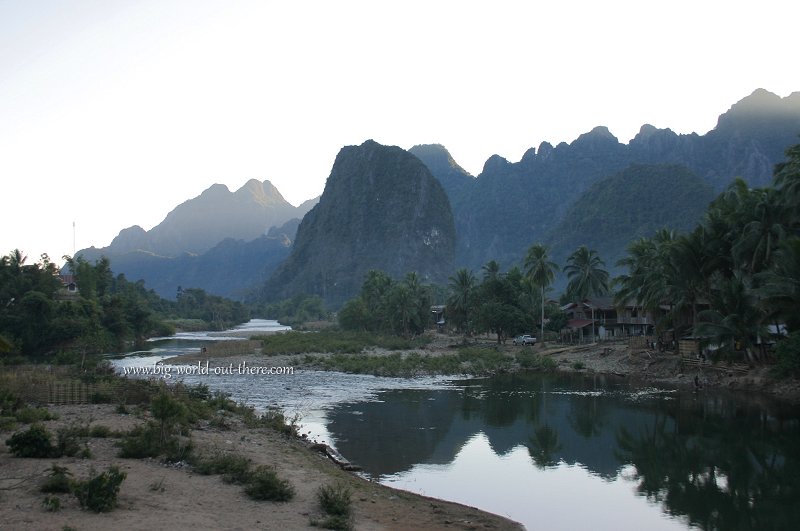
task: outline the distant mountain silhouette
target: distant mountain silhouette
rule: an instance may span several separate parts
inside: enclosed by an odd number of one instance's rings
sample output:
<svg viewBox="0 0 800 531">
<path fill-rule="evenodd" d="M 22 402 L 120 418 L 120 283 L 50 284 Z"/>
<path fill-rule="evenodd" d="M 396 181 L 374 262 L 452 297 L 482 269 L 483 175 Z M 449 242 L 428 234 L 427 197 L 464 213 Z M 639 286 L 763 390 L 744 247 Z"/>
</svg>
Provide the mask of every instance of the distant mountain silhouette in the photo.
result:
<svg viewBox="0 0 800 531">
<path fill-rule="evenodd" d="M 738 176 L 756 188 L 770 183 L 774 165 L 784 159 L 784 150 L 800 141 L 800 91 L 783 98 L 760 88 L 722 113 L 715 128 L 704 135 L 679 133 L 645 124 L 628 144 L 621 144 L 606 127 L 597 127 L 571 142 L 554 146 L 546 142 L 528 150 L 517 163 L 493 154 L 476 178 L 466 172 L 440 144 L 416 145 L 407 151 L 370 142 L 341 149 L 322 196 L 297 207 L 291 206 L 269 182 L 250 181 L 234 193 L 219 184 L 176 207 L 160 224 L 148 232 L 137 226 L 123 229 L 108 248 L 79 251 L 86 258 L 109 256 L 114 273 L 125 273 L 130 280 L 143 279 L 163 295 L 173 297 L 178 286 L 204 288 L 213 293 L 241 298 L 249 286 L 260 286 L 254 297 L 268 301 L 299 293 L 317 294 L 336 306 L 355 294 L 369 268 L 381 269 L 396 277 L 415 270 L 427 280 L 444 284 L 458 266 L 477 270 L 490 260 L 497 260 L 504 270 L 522 263 L 525 252 L 534 243 L 545 242 L 559 264 L 581 243 L 595 248 L 611 270 L 629 242 L 665 226 L 684 231 L 700 220 L 705 204 Z"/>
<path fill-rule="evenodd" d="M 215 184 L 205 190 L 202 194 L 179 205 L 169 213 L 163 221 L 148 232 L 137 226 L 123 230 L 105 251 L 113 254 L 141 250 L 168 257 L 174 257 L 186 252 L 197 254 L 207 251 L 226 238 L 242 239 L 248 241 L 265 234 L 271 227 L 282 224 L 294 217 L 302 217 L 305 212 L 289 204 L 269 181 L 259 182 L 253 178 L 235 192 L 231 193 L 225 185 Z"/>
<path fill-rule="evenodd" d="M 335 308 L 358 293 L 366 273 L 372 269 L 379 269 L 397 278 L 415 270 L 424 282 L 443 283 L 452 272 L 455 243 L 455 232 L 449 202 L 442 187 L 418 158 L 400 148 L 384 146 L 370 140 L 359 146 L 347 146 L 339 152 L 319 202 L 301 222 L 291 254 L 264 287 L 260 298 L 270 300 L 287 298 L 297 294 L 313 294 L 319 296 Z"/>
<path fill-rule="evenodd" d="M 458 237 L 456 264 L 476 270 L 490 260 L 497 260 L 505 268 L 520 263 L 528 247 L 534 243 L 547 240 L 555 242 L 560 238 L 552 232 L 566 222 L 565 217 L 572 206 L 591 186 L 636 164 L 659 165 L 682 165 L 719 193 L 736 177 L 742 177 L 753 186 L 764 186 L 770 182 L 774 165 L 784 159 L 784 150 L 797 142 L 800 131 L 800 91 L 783 98 L 759 88 L 719 117 L 717 127 L 703 136 L 697 134 L 679 135 L 670 130 L 644 125 L 629 145 L 622 144 L 604 127 L 596 127 L 570 144 L 562 143 L 554 147 L 546 142 L 527 151 L 519 162 L 512 163 L 496 155 L 487 160 L 481 173 L 474 179 L 454 179 L 455 162 L 442 163 L 444 156 L 431 146 L 413 148 L 448 192 L 453 209 Z M 643 234 L 642 228 L 652 224 L 651 220 L 642 219 L 642 226 L 620 227 L 616 239 L 628 239 Z M 617 250 L 601 246 L 597 249 L 607 263 L 615 261 Z M 699 219 L 684 218 L 680 222 L 691 224 Z"/>
<path fill-rule="evenodd" d="M 123 273 L 131 280 L 144 280 L 147 286 L 165 297 L 174 298 L 178 287 L 199 287 L 215 294 L 241 299 L 251 289 L 264 282 L 281 261 L 287 256 L 301 217 L 316 204 L 318 198 L 309 200 L 298 207 L 290 205 L 269 181 L 250 180 L 236 192 L 231 193 L 225 185 L 214 184 L 199 196 L 186 201 L 171 211 L 161 223 L 148 232 L 137 226 L 123 229 L 108 247 L 84 249 L 75 254 L 91 261 L 103 256 L 110 257 L 112 270 L 117 274 Z"/>
</svg>

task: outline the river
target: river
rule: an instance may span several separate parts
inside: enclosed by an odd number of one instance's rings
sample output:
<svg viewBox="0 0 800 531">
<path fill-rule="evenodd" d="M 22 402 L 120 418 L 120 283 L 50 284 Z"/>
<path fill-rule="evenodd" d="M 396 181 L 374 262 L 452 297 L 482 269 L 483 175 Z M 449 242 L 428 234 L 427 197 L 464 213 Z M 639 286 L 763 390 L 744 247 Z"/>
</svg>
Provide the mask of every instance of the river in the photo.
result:
<svg viewBox="0 0 800 531">
<path fill-rule="evenodd" d="M 298 415 L 301 432 L 337 448 L 346 457 L 363 468 L 363 476 L 394 487 L 474 506 L 518 520 L 529 529 L 572 530 L 796 529 L 800 518 L 800 416 L 795 408 L 762 397 L 711 391 L 688 393 L 668 389 L 631 387 L 619 379 L 575 375 L 507 374 L 486 378 L 463 379 L 439 377 L 403 379 L 297 370 L 291 376 L 186 376 L 187 384 L 203 383 L 261 409 L 280 406 L 290 417 Z M 117 366 L 153 363 L 160 358 L 201 349 L 203 342 L 225 340 L 218 336 L 197 335 L 153 342 L 153 349 L 114 361 Z"/>
</svg>

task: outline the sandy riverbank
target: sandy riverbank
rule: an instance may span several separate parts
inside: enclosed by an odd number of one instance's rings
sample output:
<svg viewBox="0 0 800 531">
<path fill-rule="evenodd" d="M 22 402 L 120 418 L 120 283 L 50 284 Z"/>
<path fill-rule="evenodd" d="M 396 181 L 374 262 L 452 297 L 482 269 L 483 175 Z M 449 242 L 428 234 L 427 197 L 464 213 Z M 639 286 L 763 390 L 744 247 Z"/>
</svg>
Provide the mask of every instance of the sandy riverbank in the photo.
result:
<svg viewBox="0 0 800 531">
<path fill-rule="evenodd" d="M 0 529 L 60 530 L 70 528 L 82 531 L 116 529 L 151 530 L 184 529 L 204 530 L 311 529 L 310 520 L 322 516 L 315 493 L 321 485 L 343 482 L 351 488 L 354 511 L 354 528 L 367 530 L 518 529 L 522 527 L 512 521 L 465 506 L 391 489 L 344 471 L 326 457 L 310 449 L 308 444 L 265 427 L 247 428 L 238 417 L 229 417 L 229 429 L 222 430 L 203 422 L 191 432 L 191 438 L 198 452 L 224 451 L 246 456 L 256 465 L 270 465 L 296 488 L 296 496 L 289 502 L 254 501 L 247 497 L 240 486 L 227 484 L 218 476 L 197 475 L 190 466 L 167 466 L 154 459 L 123 459 L 118 457 L 114 438 L 88 438 L 92 458 L 31 459 L 12 457 L 6 445 L 0 446 Z M 45 495 L 38 490 L 53 463 L 67 467 L 76 479 L 85 479 L 92 470 L 100 472 L 115 464 L 128 475 L 120 490 L 117 508 L 109 513 L 98 514 L 82 510 L 73 496 L 60 493 L 61 510 L 49 513 L 41 506 Z M 117 413 L 114 405 L 49 406 L 60 418 L 44 423 L 50 431 L 75 423 L 107 426 L 113 430 L 125 431 L 145 422 L 148 417 Z M 4 442 L 13 432 L 0 433 Z"/>
</svg>

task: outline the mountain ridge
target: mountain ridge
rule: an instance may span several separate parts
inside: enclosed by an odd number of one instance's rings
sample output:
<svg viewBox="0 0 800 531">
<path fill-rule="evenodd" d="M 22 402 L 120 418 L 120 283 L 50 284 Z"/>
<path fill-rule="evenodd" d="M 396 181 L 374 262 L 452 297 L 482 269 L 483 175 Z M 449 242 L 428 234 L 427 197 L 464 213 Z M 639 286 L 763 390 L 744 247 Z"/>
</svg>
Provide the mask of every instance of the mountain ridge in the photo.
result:
<svg viewBox="0 0 800 531">
<path fill-rule="evenodd" d="M 681 186 L 719 192 L 738 175 L 755 187 L 770 183 L 774 164 L 782 160 L 785 148 L 797 143 L 800 130 L 800 91 L 782 98 L 760 88 L 734 104 L 718 118 L 717 126 L 705 134 L 680 134 L 645 123 L 627 144 L 622 143 L 604 126 L 598 126 L 576 138 L 572 143 L 561 142 L 554 146 L 546 140 L 526 151 L 517 163 L 496 155 L 489 157 L 477 177 L 467 173 L 441 144 L 417 144 L 407 151 L 391 146 L 419 161 L 434 178 L 445 195 L 437 200 L 451 212 L 456 238 L 452 269 L 463 266 L 476 271 L 489 260 L 497 260 L 504 269 L 520 264 L 529 245 L 539 242 L 552 243 L 555 254 L 563 255 L 556 232 L 565 230 L 562 222 L 593 187 L 636 166 L 679 166 L 699 180 L 684 179 Z M 135 225 L 122 230 L 109 248 L 90 250 L 92 256 L 110 252 L 115 272 L 127 272 L 114 264 L 114 255 L 138 251 L 151 263 L 156 255 L 170 272 L 176 268 L 166 265 L 173 255 L 187 261 L 192 255 L 203 268 L 214 270 L 213 260 L 220 261 L 220 254 L 208 253 L 228 237 L 225 250 L 243 260 L 261 260 L 265 266 L 252 283 L 260 282 L 278 267 L 277 262 L 288 258 L 301 226 L 315 222 L 321 195 L 287 211 L 293 216 L 269 228 L 264 221 L 247 222 L 248 235 L 218 235 L 213 226 L 203 230 L 209 238 L 203 246 L 181 248 L 171 255 L 154 245 L 152 232 Z M 182 212 L 201 196 L 206 206 L 197 209 L 200 215 L 219 214 L 219 208 L 207 206 L 214 198 L 242 197 L 258 210 L 268 204 L 289 205 L 270 182 L 252 179 L 234 193 L 223 185 L 212 185 L 199 196 L 182 203 L 171 212 Z M 256 245 L 249 247 L 254 232 L 259 239 L 265 233 L 276 242 L 271 259 Z M 202 287 L 214 284 L 201 275 L 181 280 L 180 274 L 163 275 L 187 287 Z M 325 282 L 337 283 L 337 278 L 358 277 L 358 271 L 337 266 Z M 641 220 L 642 227 L 619 228 L 621 238 L 635 238 L 653 220 Z M 607 264 L 614 264 L 619 245 L 598 250 Z M 374 155 L 380 145 L 369 140 L 360 146 L 346 146 L 340 153 L 360 148 Z M 353 252 L 346 241 L 357 236 L 332 229 L 344 249 Z M 370 265 L 378 269 L 394 266 L 378 255 Z M 152 268 L 145 279 L 148 284 L 160 282 L 157 268 Z M 179 233 L 165 229 L 164 241 L 180 240 Z M 217 284 L 214 289 L 242 293 L 240 285 L 232 291 Z M 357 224 L 364 227 L 364 218 L 339 225 Z M 415 204 L 409 202 L 404 209 L 415 213 Z M 361 277 L 345 280 L 360 285 Z M 234 210 L 241 214 L 249 209 L 238 206 Z M 248 250 L 239 253 L 233 249 L 239 245 Z M 447 283 L 447 274 L 440 274 L 440 282 Z M 330 264 L 337 265 L 336 256 L 329 256 Z M 165 293 L 174 293 L 174 288 L 164 286 Z M 690 209 L 684 217 L 691 217 L 696 209 Z M 189 280 L 207 284 L 191 286 Z M 369 215 L 380 218 L 380 210 Z M 623 186 L 618 194 L 627 194 Z M 359 190 L 351 190 L 355 198 Z"/>
</svg>

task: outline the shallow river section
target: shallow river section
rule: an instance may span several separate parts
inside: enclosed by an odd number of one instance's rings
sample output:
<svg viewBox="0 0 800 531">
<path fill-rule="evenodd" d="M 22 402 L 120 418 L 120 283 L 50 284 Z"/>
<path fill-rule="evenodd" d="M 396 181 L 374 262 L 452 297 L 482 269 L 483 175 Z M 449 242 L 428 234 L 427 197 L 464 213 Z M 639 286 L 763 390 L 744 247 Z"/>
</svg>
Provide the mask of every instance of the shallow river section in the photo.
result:
<svg viewBox="0 0 800 531">
<path fill-rule="evenodd" d="M 707 391 L 691 393 L 653 387 L 631 387 L 618 378 L 556 374 L 502 374 L 487 378 L 433 378 L 397 379 L 326 372 L 296 370 L 293 375 L 186 376 L 186 384 L 202 383 L 261 409 L 279 407 L 298 420 L 302 434 L 331 445 L 362 469 L 365 477 L 394 487 L 470 505 L 510 517 L 530 529 L 567 530 L 798 529 L 800 520 L 800 419 L 797 409 L 762 397 Z M 155 342 L 153 350 L 115 361 L 116 365 L 148 363 L 187 348 L 196 352 L 203 341 L 222 340 L 218 337 Z"/>
</svg>

